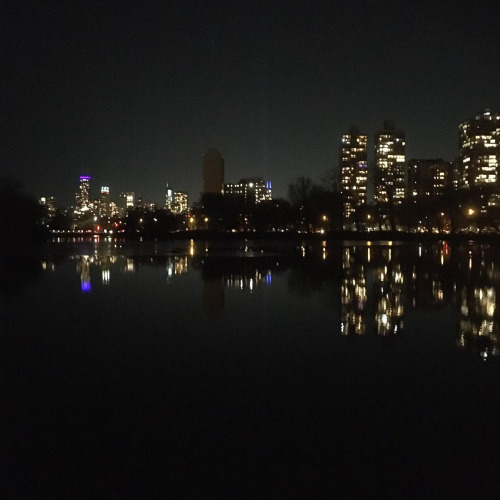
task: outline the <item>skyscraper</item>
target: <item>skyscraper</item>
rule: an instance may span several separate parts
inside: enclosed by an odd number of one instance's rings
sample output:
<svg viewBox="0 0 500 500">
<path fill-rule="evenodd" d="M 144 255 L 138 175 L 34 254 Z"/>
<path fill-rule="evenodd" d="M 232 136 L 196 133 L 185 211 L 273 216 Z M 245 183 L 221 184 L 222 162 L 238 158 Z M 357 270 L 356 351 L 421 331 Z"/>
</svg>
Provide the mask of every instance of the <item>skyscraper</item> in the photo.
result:
<svg viewBox="0 0 500 500">
<path fill-rule="evenodd" d="M 207 153 L 203 157 L 203 193 L 211 193 L 222 194 L 224 185 L 224 160 L 220 152 L 216 149 L 210 148 Z"/>
<path fill-rule="evenodd" d="M 500 175 L 500 164 L 499 160 L 500 150 L 500 113 L 494 112 L 490 110 L 485 110 L 469 120 L 464 122 L 459 125 L 459 136 L 460 158 L 461 165 L 466 179 L 466 186 L 471 187 L 478 186 L 491 186 L 498 182 Z"/>
<path fill-rule="evenodd" d="M 90 184 L 91 176 L 80 176 L 80 182 L 76 196 L 75 194 L 76 201 L 75 214 L 83 214 L 91 209 L 90 196 Z"/>
<path fill-rule="evenodd" d="M 350 226 L 349 220 L 354 214 L 356 209 L 367 204 L 367 185 L 368 173 L 367 150 L 367 136 L 361 134 L 357 127 L 351 127 L 348 134 L 343 134 L 340 149 L 340 158 L 341 188 L 344 200 L 344 211 L 345 227 Z"/>
<path fill-rule="evenodd" d="M 187 192 L 179 191 L 175 191 L 173 194 L 173 201 L 171 205 L 171 211 L 178 214 L 187 213 L 188 209 L 188 196 Z"/>
<path fill-rule="evenodd" d="M 96 204 L 96 210 L 97 214 L 101 217 L 110 216 L 110 203 L 109 186 L 101 186 L 101 193 L 99 198 Z"/>
<path fill-rule="evenodd" d="M 396 205 L 401 203 L 405 196 L 405 133 L 397 130 L 392 122 L 385 120 L 383 130 L 376 134 L 375 141 L 376 166 L 375 189 L 375 198 L 378 203 L 387 203 Z"/>
<path fill-rule="evenodd" d="M 165 208 L 170 211 L 171 209 L 172 211 L 173 195 L 173 190 L 170 188 L 169 187 L 168 183 L 166 183 L 165 202 Z"/>
</svg>

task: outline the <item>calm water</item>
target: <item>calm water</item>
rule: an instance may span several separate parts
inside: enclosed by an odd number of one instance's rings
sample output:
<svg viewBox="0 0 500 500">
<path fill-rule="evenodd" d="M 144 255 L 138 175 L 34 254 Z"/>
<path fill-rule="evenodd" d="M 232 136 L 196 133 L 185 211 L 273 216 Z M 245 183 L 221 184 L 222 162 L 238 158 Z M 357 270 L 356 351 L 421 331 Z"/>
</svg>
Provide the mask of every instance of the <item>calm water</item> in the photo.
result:
<svg viewBox="0 0 500 500">
<path fill-rule="evenodd" d="M 102 240 L 55 243 L 44 248 L 41 256 L 10 257 L 3 261 L 0 295 L 2 422 L 2 490 L 15 497 L 84 496 L 150 497 L 162 491 L 162 496 L 254 498 L 355 496 L 492 497 L 500 490 L 498 478 L 500 434 L 500 248 L 480 244 L 314 243 L 273 245 L 256 242 L 227 243 L 219 242 L 135 243 Z"/>
</svg>

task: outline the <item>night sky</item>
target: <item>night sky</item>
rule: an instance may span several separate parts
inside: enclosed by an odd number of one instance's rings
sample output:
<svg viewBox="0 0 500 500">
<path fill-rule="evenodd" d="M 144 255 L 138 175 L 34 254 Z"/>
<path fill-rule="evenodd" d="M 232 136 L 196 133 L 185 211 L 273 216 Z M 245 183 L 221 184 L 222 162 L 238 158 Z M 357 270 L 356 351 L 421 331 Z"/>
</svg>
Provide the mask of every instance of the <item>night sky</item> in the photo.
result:
<svg viewBox="0 0 500 500">
<path fill-rule="evenodd" d="M 288 183 L 301 174 L 319 181 L 328 169 L 337 168 L 340 137 L 353 124 L 369 135 L 369 149 L 373 150 L 373 136 L 387 117 L 406 131 L 408 159 L 441 157 L 450 161 L 458 155 L 458 124 L 484 108 L 500 109 L 500 9 L 496 1 L 468 2 L 354 0 L 350 2 L 210 1 L 133 2 L 104 0 L 99 2 L 3 1 L 1 9 L 2 98 L 1 121 L 1 173 L 16 177 L 34 196 L 53 195 L 61 205 L 73 203 L 79 175 L 91 174 L 93 197 L 102 185 L 108 185 L 115 201 L 121 191 L 134 191 L 146 201 L 163 202 L 165 181 L 174 189 L 189 191 L 190 202 L 197 201 L 202 185 L 202 154 L 214 146 L 225 156 L 226 182 L 235 182 L 245 176 L 261 176 L 273 182 L 274 196 L 286 196 Z"/>
</svg>

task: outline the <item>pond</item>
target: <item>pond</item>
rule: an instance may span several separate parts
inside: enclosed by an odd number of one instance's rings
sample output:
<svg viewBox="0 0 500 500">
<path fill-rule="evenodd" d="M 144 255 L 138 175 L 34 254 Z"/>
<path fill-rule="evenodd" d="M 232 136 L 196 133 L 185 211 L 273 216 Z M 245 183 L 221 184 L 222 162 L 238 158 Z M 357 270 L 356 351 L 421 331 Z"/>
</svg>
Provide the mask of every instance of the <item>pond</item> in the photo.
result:
<svg viewBox="0 0 500 500">
<path fill-rule="evenodd" d="M 126 242 L 110 239 L 74 239 L 50 243 L 37 254 L 29 253 L 4 259 L 0 292 L 2 376 L 1 386 L 4 402 L 2 459 L 7 494 L 26 497 L 115 495 L 128 497 L 171 496 L 279 497 L 404 495 L 409 496 L 493 496 L 498 489 L 500 390 L 500 247 L 475 243 L 322 242 L 282 243 L 251 241 Z"/>
</svg>

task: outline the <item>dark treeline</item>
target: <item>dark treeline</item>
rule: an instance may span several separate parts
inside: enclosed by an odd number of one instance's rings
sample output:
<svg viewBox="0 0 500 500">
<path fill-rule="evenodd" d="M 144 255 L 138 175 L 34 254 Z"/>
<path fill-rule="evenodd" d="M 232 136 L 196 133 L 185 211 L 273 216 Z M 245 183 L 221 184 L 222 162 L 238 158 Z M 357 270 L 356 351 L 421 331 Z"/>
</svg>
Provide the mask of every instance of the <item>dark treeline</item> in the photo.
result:
<svg viewBox="0 0 500 500">
<path fill-rule="evenodd" d="M 46 211 L 36 200 L 25 193 L 22 189 L 20 183 L 10 178 L 0 178 L 0 245 L 3 247 L 10 246 L 14 243 L 28 245 L 42 241 L 48 233 L 45 221 Z M 10 237 L 15 234 L 15 238 Z"/>
<path fill-rule="evenodd" d="M 279 198 L 258 203 L 242 196 L 205 193 L 187 214 L 175 214 L 165 209 L 136 208 L 128 210 L 125 217 L 97 217 L 91 210 L 85 215 L 75 216 L 69 211 L 59 209 L 50 215 L 46 209 L 22 191 L 20 184 L 8 179 L 0 180 L 0 227 L 3 240 L 10 234 L 15 234 L 17 243 L 32 243 L 45 237 L 50 230 L 71 232 L 75 230 L 141 236 L 148 238 L 159 238 L 183 231 L 198 231 L 214 233 L 246 232 L 269 233 L 291 232 L 310 233 L 341 233 L 345 224 L 343 209 L 344 201 L 335 184 L 326 180 L 318 184 L 309 177 L 299 177 L 289 184 L 287 199 Z M 498 233 L 500 226 L 500 207 L 490 201 L 499 196 L 495 187 L 460 190 L 447 189 L 439 196 L 409 198 L 399 205 L 389 204 L 375 204 L 357 207 L 348 224 L 359 233 L 370 231 L 385 231 L 397 233 Z"/>
<path fill-rule="evenodd" d="M 255 204 L 253 200 L 246 200 L 241 196 L 205 193 L 186 216 L 172 214 L 165 210 L 150 211 L 137 209 L 128 212 L 124 225 L 126 233 L 140 233 L 146 236 L 159 236 L 168 232 L 190 230 L 216 232 L 254 232 L 265 233 L 284 232 L 321 233 L 342 232 L 345 221 L 343 211 L 343 196 L 333 186 L 329 187 L 327 182 L 315 183 L 310 177 L 298 177 L 289 186 L 287 199 L 279 198 Z M 500 226 L 500 207 L 495 203 L 489 203 L 498 196 L 497 188 L 476 188 L 456 191 L 450 188 L 441 195 L 433 197 L 426 196 L 407 199 L 400 204 L 372 204 L 357 208 L 350 222 L 357 232 L 376 231 L 407 233 L 449 234 L 462 233 L 498 233 Z"/>
</svg>

